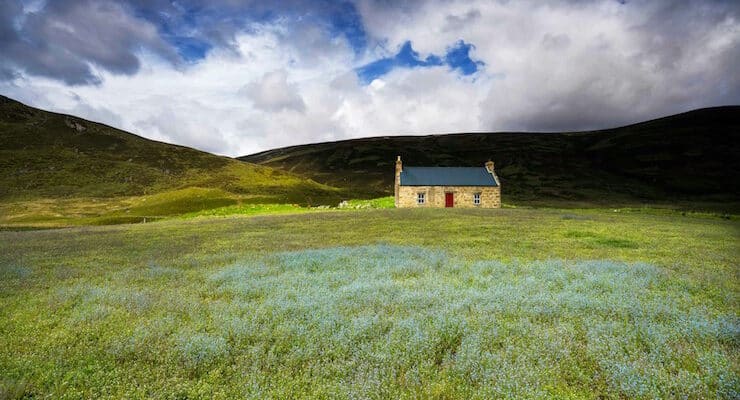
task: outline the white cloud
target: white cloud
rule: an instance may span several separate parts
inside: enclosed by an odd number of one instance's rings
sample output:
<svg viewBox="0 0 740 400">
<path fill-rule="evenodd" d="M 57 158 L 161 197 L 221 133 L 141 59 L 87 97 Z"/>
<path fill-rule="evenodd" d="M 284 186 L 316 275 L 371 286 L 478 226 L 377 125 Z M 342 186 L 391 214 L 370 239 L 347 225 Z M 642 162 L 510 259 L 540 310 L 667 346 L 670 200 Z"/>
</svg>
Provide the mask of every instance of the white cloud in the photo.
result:
<svg viewBox="0 0 740 400">
<path fill-rule="evenodd" d="M 269 112 L 276 112 L 286 110 L 292 110 L 298 112 L 304 112 L 306 107 L 304 101 L 300 95 L 298 86 L 288 82 L 288 73 L 284 70 L 278 70 L 264 74 L 261 79 L 251 82 L 244 86 L 242 92 L 248 96 L 252 101 L 255 107 L 261 110 Z"/>
</svg>

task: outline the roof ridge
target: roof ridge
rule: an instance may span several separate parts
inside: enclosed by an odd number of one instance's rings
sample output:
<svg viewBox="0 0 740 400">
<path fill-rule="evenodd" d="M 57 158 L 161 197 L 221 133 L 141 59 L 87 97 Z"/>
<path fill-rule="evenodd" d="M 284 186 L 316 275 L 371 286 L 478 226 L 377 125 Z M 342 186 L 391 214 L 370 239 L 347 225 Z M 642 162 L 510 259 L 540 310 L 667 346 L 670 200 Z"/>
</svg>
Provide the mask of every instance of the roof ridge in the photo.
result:
<svg viewBox="0 0 740 400">
<path fill-rule="evenodd" d="M 404 166 L 404 168 L 476 168 L 474 169 L 481 168 L 485 168 L 485 166 Z"/>
</svg>

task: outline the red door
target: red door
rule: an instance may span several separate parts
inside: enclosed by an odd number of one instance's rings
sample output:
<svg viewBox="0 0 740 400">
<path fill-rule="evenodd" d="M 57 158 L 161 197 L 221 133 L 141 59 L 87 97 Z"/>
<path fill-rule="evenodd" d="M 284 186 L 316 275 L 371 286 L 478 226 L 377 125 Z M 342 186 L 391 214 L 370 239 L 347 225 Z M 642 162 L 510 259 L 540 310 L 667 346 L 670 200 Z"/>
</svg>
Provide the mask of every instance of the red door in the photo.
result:
<svg viewBox="0 0 740 400">
<path fill-rule="evenodd" d="M 453 207 L 454 205 L 454 194 L 452 193 L 445 193 L 445 207 Z"/>
</svg>

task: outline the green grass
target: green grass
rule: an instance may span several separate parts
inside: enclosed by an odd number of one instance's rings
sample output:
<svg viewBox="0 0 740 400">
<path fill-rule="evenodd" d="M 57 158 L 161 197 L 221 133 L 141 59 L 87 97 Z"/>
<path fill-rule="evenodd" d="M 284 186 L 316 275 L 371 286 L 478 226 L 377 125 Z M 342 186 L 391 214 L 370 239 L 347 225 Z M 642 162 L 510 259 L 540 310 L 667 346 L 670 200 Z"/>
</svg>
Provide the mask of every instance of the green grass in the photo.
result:
<svg viewBox="0 0 740 400">
<path fill-rule="evenodd" d="M 312 209 L 292 204 L 241 204 L 188 213 L 181 217 L 186 218 L 216 216 L 232 216 L 239 215 L 246 216 L 270 214 L 302 213 L 311 211 Z"/>
<path fill-rule="evenodd" d="M 738 269 L 740 229 L 739 221 L 718 216 L 642 211 L 530 209 L 470 210 L 394 210 L 334 211 L 262 216 L 218 216 L 233 207 L 248 215 L 252 206 L 244 204 L 211 209 L 218 217 L 178 218 L 147 224 L 72 228 L 60 230 L 0 232 L 0 396 L 8 398 L 37 397 L 71 398 L 737 398 L 740 387 L 740 330 Z M 293 211 L 277 205 L 270 212 Z"/>
<path fill-rule="evenodd" d="M 270 214 L 299 213 L 332 210 L 350 211 L 368 209 L 394 208 L 394 199 L 389 197 L 367 200 L 350 200 L 335 206 L 324 205 L 311 207 L 293 203 L 275 203 L 283 199 L 266 196 L 237 195 L 220 189 L 196 188 L 169 191 L 145 196 L 106 198 L 46 199 L 0 203 L 0 229 L 48 228 L 72 226 L 125 224 L 149 222 L 171 218 L 191 218 L 203 216 L 259 215 Z"/>
<path fill-rule="evenodd" d="M 386 208 L 386 209 L 395 207 L 395 200 L 393 196 L 387 196 L 378 198 L 365 200 L 363 199 L 357 199 L 349 200 L 339 205 L 339 208 L 356 209 L 381 209 Z"/>
</svg>

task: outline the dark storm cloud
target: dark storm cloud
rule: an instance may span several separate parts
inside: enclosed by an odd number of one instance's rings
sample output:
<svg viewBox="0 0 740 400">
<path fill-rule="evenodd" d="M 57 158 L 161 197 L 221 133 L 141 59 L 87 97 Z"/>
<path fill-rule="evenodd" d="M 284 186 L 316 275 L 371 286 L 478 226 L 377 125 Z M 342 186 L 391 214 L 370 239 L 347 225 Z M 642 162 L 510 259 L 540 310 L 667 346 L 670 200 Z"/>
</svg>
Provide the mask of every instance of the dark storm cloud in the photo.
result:
<svg viewBox="0 0 740 400">
<path fill-rule="evenodd" d="M 0 48 L 3 54 L 1 64 L 4 69 L 19 69 L 29 74 L 54 78 L 70 84 L 96 84 L 99 80 L 91 66 L 96 66 L 118 74 L 132 74 L 138 71 L 140 64 L 137 54 L 141 49 L 147 49 L 173 62 L 177 61 L 176 52 L 158 36 L 155 27 L 130 15 L 125 8 L 115 3 L 81 0 L 50 2 L 38 12 L 23 13 L 20 2 L 9 0 L 2 9 L 3 34 L 0 38 Z"/>
<path fill-rule="evenodd" d="M 187 0 L 174 2 L 169 0 L 129 0 L 128 3 L 136 16 L 151 23 L 156 26 L 164 39 L 172 43 L 182 52 L 178 42 L 186 42 L 196 40 L 211 47 L 218 47 L 230 49 L 236 52 L 234 39 L 237 32 L 247 29 L 251 22 L 266 20 L 275 16 L 266 12 L 262 12 L 255 7 L 259 5 L 249 1 L 233 1 L 225 0 L 201 1 Z M 247 9 L 252 11 L 251 16 L 244 15 Z"/>
<path fill-rule="evenodd" d="M 667 1 L 625 2 L 620 5 L 623 20 L 631 21 L 619 36 L 605 28 L 599 39 L 585 44 L 583 37 L 563 35 L 557 32 L 545 33 L 540 42 L 541 51 L 532 51 L 527 57 L 540 60 L 560 54 L 564 67 L 551 72 L 540 66 L 525 67 L 526 81 L 500 85 L 508 90 L 523 93 L 526 99 L 514 106 L 499 101 L 502 91 L 494 88 L 484 106 L 490 109 L 506 107 L 506 114 L 484 118 L 484 123 L 492 129 L 543 131 L 583 130 L 617 126 L 697 108 L 740 103 L 740 34 L 737 23 L 740 18 L 740 2 L 710 1 Z M 594 6 L 595 2 L 575 1 L 565 5 L 575 10 L 587 6 Z M 629 40 L 631 45 L 619 47 L 622 40 Z M 586 52 L 569 51 L 574 45 Z M 539 87 L 533 87 L 532 82 L 543 82 Z"/>
<path fill-rule="evenodd" d="M 650 57 L 657 62 L 659 68 L 664 69 L 680 68 L 680 61 L 688 52 L 712 44 L 707 42 L 707 33 L 727 21 L 740 18 L 740 2 L 669 0 L 671 1 L 652 2 L 646 10 L 648 17 L 642 22 L 633 28 L 643 40 L 639 47 L 640 51 L 636 56 L 643 57 Z"/>
<path fill-rule="evenodd" d="M 740 1 L 697 1 L 671 0 L 662 2 L 650 2 L 652 8 L 647 8 L 648 18 L 642 23 L 633 27 L 633 31 L 643 40 L 636 46 L 639 50 L 631 58 L 632 62 L 646 64 L 664 76 L 680 76 L 685 79 L 676 81 L 671 95 L 665 97 L 665 103 L 656 105 L 657 114 L 669 112 L 675 108 L 675 104 L 685 104 L 685 108 L 695 108 L 709 105 L 740 104 L 740 54 L 740 32 L 737 27 L 737 23 L 740 18 Z M 652 82 L 646 82 L 640 90 L 647 91 L 651 90 Z M 703 67 L 699 70 L 695 69 L 697 62 Z M 659 115 L 647 115 L 653 117 Z"/>
<path fill-rule="evenodd" d="M 9 0 L 7 1 L 0 2 L 0 41 L 4 42 L 14 40 L 16 39 L 17 35 L 14 28 L 15 18 L 20 15 L 23 9 L 20 1 Z"/>
<path fill-rule="evenodd" d="M 445 18 L 445 24 L 442 31 L 453 31 L 458 30 L 470 24 L 479 19 L 480 19 L 481 15 L 480 11 L 477 9 L 472 9 L 461 15 L 447 15 Z"/>
</svg>

